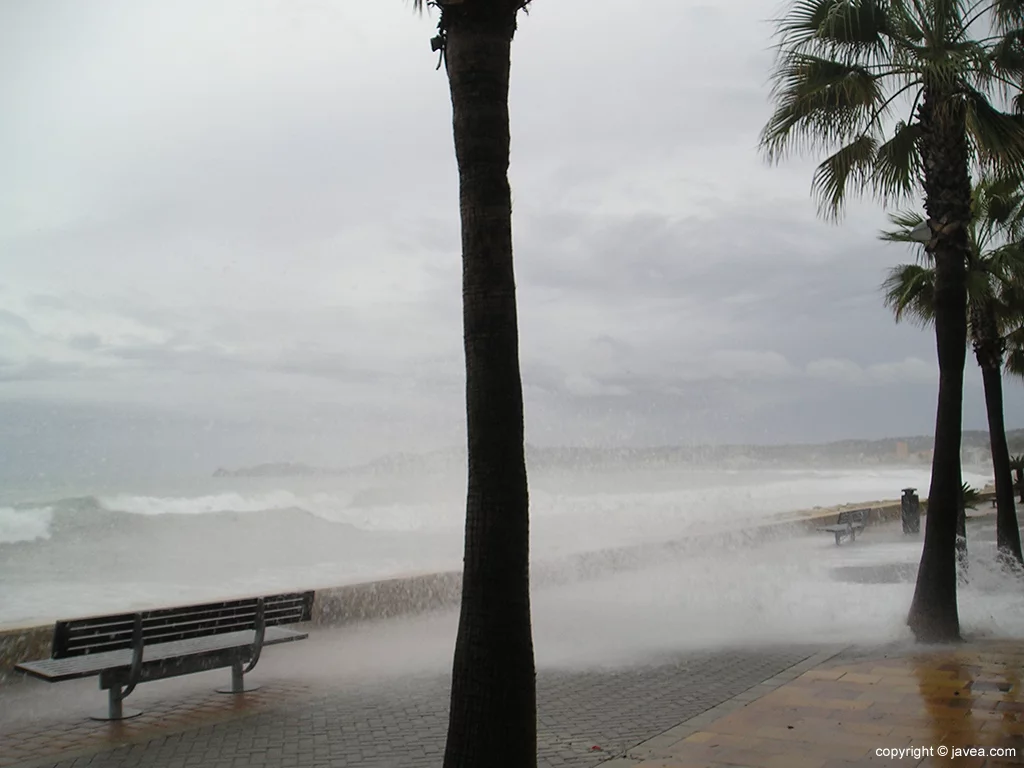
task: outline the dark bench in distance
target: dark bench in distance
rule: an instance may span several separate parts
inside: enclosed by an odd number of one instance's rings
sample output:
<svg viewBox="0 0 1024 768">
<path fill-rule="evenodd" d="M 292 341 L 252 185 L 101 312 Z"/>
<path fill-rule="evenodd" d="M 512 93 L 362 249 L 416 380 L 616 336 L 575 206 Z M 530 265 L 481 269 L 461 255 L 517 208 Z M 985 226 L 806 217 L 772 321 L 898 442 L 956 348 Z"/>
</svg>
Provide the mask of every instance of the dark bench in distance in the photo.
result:
<svg viewBox="0 0 1024 768">
<path fill-rule="evenodd" d="M 231 667 L 231 688 L 224 693 L 244 693 L 244 676 L 255 667 L 265 646 L 306 639 L 308 634 L 280 626 L 305 622 L 311 619 L 314 592 L 310 591 L 63 621 L 56 622 L 51 659 L 18 663 L 17 670 L 52 683 L 99 675 L 99 689 L 109 691 L 108 713 L 93 719 L 118 720 L 141 714 L 135 711 L 125 713 L 121 704 L 138 683 L 226 667 Z"/>
<path fill-rule="evenodd" d="M 848 510 L 840 512 L 836 524 L 820 527 L 816 530 L 834 533 L 836 545 L 840 545 L 843 538 L 848 538 L 852 543 L 856 538 L 857 532 L 864 529 L 866 525 L 868 510 L 862 509 L 858 510 Z"/>
</svg>

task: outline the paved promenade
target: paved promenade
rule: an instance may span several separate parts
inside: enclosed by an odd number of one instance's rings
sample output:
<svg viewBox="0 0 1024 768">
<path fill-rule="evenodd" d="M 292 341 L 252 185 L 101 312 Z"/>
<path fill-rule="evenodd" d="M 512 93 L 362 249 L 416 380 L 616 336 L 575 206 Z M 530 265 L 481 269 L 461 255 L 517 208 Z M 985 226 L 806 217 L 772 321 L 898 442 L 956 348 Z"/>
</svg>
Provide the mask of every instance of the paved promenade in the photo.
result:
<svg viewBox="0 0 1024 768">
<path fill-rule="evenodd" d="M 954 649 L 846 652 L 790 679 L 787 673 L 631 749 L 624 756 L 604 763 L 602 768 L 734 768 L 741 765 L 753 768 L 847 768 L 858 765 L 981 767 L 1024 764 L 1024 701 L 1021 678 L 1024 661 L 1024 642 L 987 642 L 969 643 Z"/>
<path fill-rule="evenodd" d="M 944 649 L 887 648 L 866 650 L 800 649 L 693 654 L 628 668 L 540 671 L 539 680 L 540 765 L 615 768 L 850 768 L 854 766 L 994 766 L 1024 764 L 1024 699 L 1021 695 L 1024 643 L 985 641 Z M 115 726 L 86 721 L 67 697 L 54 715 L 41 719 L 32 709 L 38 702 L 30 689 L 4 691 L 6 704 L 18 701 L 20 713 L 7 706 L 1 741 L 3 766 L 212 768 L 252 766 L 397 768 L 440 765 L 445 735 L 447 695 L 446 675 L 434 673 L 344 682 L 327 673 L 318 684 L 302 674 L 296 682 L 281 677 L 287 666 L 280 665 L 263 676 L 263 689 L 238 698 L 209 693 L 213 673 L 183 687 L 141 694 L 135 703 L 147 707 L 144 717 Z M 314 641 L 322 652 L 339 640 L 338 633 L 324 633 Z"/>
<path fill-rule="evenodd" d="M 253 679 L 263 688 L 238 698 L 211 692 L 227 680 L 224 670 L 141 686 L 128 700 L 146 713 L 140 718 L 113 725 L 89 721 L 88 716 L 106 704 L 93 679 L 49 687 L 31 681 L 9 687 L 0 693 L 0 766 L 39 766 L 123 768 L 230 768 L 245 766 L 412 768 L 440 765 L 447 725 L 448 679 L 447 668 L 376 670 L 360 673 L 339 657 L 366 652 L 373 630 L 326 630 L 295 648 L 269 649 Z M 643 665 L 608 668 L 541 668 L 538 674 L 540 765 L 591 767 L 646 740 L 815 655 L 813 647 L 703 653 L 653 659 Z"/>
</svg>

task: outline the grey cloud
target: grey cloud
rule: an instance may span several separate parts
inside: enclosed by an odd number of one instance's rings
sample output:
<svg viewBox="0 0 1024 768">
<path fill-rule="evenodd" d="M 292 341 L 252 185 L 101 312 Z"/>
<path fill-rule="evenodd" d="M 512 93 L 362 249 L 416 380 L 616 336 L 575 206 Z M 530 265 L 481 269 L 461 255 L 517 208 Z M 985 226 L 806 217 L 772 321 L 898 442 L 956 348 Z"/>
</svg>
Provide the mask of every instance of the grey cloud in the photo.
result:
<svg viewBox="0 0 1024 768">
<path fill-rule="evenodd" d="M 0 358 L 0 384 L 14 382 L 30 382 L 76 379 L 87 370 L 80 364 L 53 361 L 42 359 L 32 359 L 25 361 L 13 361 Z"/>
<path fill-rule="evenodd" d="M 217 449 L 243 459 L 276 460 L 274 434 L 289 435 L 280 452 L 320 454 L 464 440 L 458 194 L 447 83 L 428 48 L 434 21 L 416 17 L 404 3 L 364 4 L 295 0 L 259 4 L 182 2 L 160 8 L 119 0 L 93 3 L 0 8 L 0 96 L 12 107 L 0 133 L 6 187 L 0 193 L 1 329 L 7 342 L 0 405 L 36 398 L 62 413 L 81 403 L 139 410 L 137 423 L 169 423 L 167 442 L 185 452 L 203 417 L 223 426 Z M 764 4 L 652 0 L 639 15 L 612 0 L 542 2 L 520 25 L 513 49 L 511 168 L 522 362 L 529 439 L 539 442 L 649 442 L 787 440 L 930 431 L 934 418 L 934 337 L 893 323 L 878 299 L 884 269 L 911 256 L 874 240 L 883 218 L 872 204 L 855 204 L 840 228 L 816 222 L 808 192 L 813 162 L 794 161 L 770 170 L 756 152 L 757 133 L 768 112 L 766 79 L 771 43 Z M 975 369 L 969 370 L 965 424 L 985 423 Z M 1021 387 L 1007 385 L 1008 423 L 1024 417 Z M 185 60 L 166 53 L 188 48 Z"/>
<path fill-rule="evenodd" d="M 6 326 L 15 330 L 28 334 L 34 333 L 30 323 L 22 316 L 8 310 L 0 309 L 0 326 Z"/>
<path fill-rule="evenodd" d="M 96 333 L 86 333 L 88 334 L 75 335 L 68 339 L 67 343 L 70 348 L 78 350 L 89 351 L 97 350 L 102 344 L 102 340 Z"/>
</svg>

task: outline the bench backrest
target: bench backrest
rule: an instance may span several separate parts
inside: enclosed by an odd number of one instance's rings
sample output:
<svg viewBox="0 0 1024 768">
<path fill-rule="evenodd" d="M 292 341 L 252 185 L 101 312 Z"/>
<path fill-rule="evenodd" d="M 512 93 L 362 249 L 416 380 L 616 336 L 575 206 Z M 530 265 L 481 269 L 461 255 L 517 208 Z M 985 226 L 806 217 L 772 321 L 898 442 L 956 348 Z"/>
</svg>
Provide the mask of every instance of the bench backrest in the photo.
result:
<svg viewBox="0 0 1024 768">
<path fill-rule="evenodd" d="M 257 611 L 257 597 L 197 605 L 141 611 L 143 645 L 197 638 L 255 628 Z M 135 612 L 58 622 L 55 627 L 52 657 L 58 659 L 132 648 Z M 294 624 L 311 620 L 314 592 L 280 594 L 263 597 L 265 626 Z"/>
<path fill-rule="evenodd" d="M 837 524 L 842 525 L 858 524 L 862 525 L 866 524 L 867 514 L 868 510 L 860 509 L 858 510 L 848 510 L 840 512 L 838 519 Z"/>
</svg>

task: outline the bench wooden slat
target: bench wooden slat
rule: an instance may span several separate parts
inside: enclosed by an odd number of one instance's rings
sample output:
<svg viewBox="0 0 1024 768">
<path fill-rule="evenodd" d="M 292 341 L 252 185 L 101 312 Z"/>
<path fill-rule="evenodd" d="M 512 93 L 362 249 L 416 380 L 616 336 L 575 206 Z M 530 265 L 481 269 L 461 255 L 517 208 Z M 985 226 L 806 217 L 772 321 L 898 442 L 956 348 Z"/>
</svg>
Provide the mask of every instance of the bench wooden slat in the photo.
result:
<svg viewBox="0 0 1024 768">
<path fill-rule="evenodd" d="M 187 617 L 206 617 L 212 619 L 234 616 L 254 617 L 256 608 L 255 600 L 236 603 L 221 603 L 175 609 L 158 609 L 143 612 L 144 625 L 153 626 L 162 623 L 176 623 Z M 63 623 L 67 624 L 72 637 L 82 633 L 99 632 L 130 632 L 135 614 L 121 614 L 121 615 L 69 620 Z M 300 596 L 287 602 L 272 600 L 265 603 L 265 610 L 268 616 L 280 612 L 288 612 L 303 613 L 305 600 Z"/>
<path fill-rule="evenodd" d="M 143 631 L 143 644 L 160 643 L 231 633 L 255 628 L 257 598 L 247 598 L 241 600 L 227 601 L 174 608 L 164 608 L 141 612 Z M 133 628 L 135 613 L 94 617 L 57 622 L 54 633 L 53 658 L 60 659 L 130 649 L 132 645 Z M 313 592 L 276 594 L 263 599 L 265 623 L 268 627 L 277 625 L 301 623 L 311 619 Z"/>
<path fill-rule="evenodd" d="M 201 630 L 203 634 L 224 633 L 251 628 L 255 621 L 255 611 L 247 615 L 236 614 L 217 620 L 206 618 L 173 622 L 162 621 L 156 624 L 148 624 L 143 617 L 143 638 L 145 644 L 164 642 L 174 639 L 186 639 Z M 85 628 L 78 629 L 77 633 L 73 633 L 66 646 L 70 650 L 88 646 L 92 652 L 122 648 L 131 643 L 132 631 L 130 624 L 126 629 L 115 632 L 85 632 Z M 300 605 L 295 609 L 291 608 L 267 611 L 265 615 L 265 625 L 270 626 L 299 623 L 305 620 Z"/>
<path fill-rule="evenodd" d="M 132 665 L 132 650 L 116 650 L 73 657 L 25 662 L 17 665 L 16 669 L 36 677 L 52 682 L 95 676 L 105 671 L 127 669 Z M 143 658 L 145 665 L 186 657 L 200 656 L 232 649 L 246 650 L 250 648 L 254 640 L 255 631 L 243 631 L 157 644 L 145 647 Z M 278 627 L 267 627 L 263 645 L 271 645 L 295 641 L 307 638 L 309 633 Z"/>
</svg>

